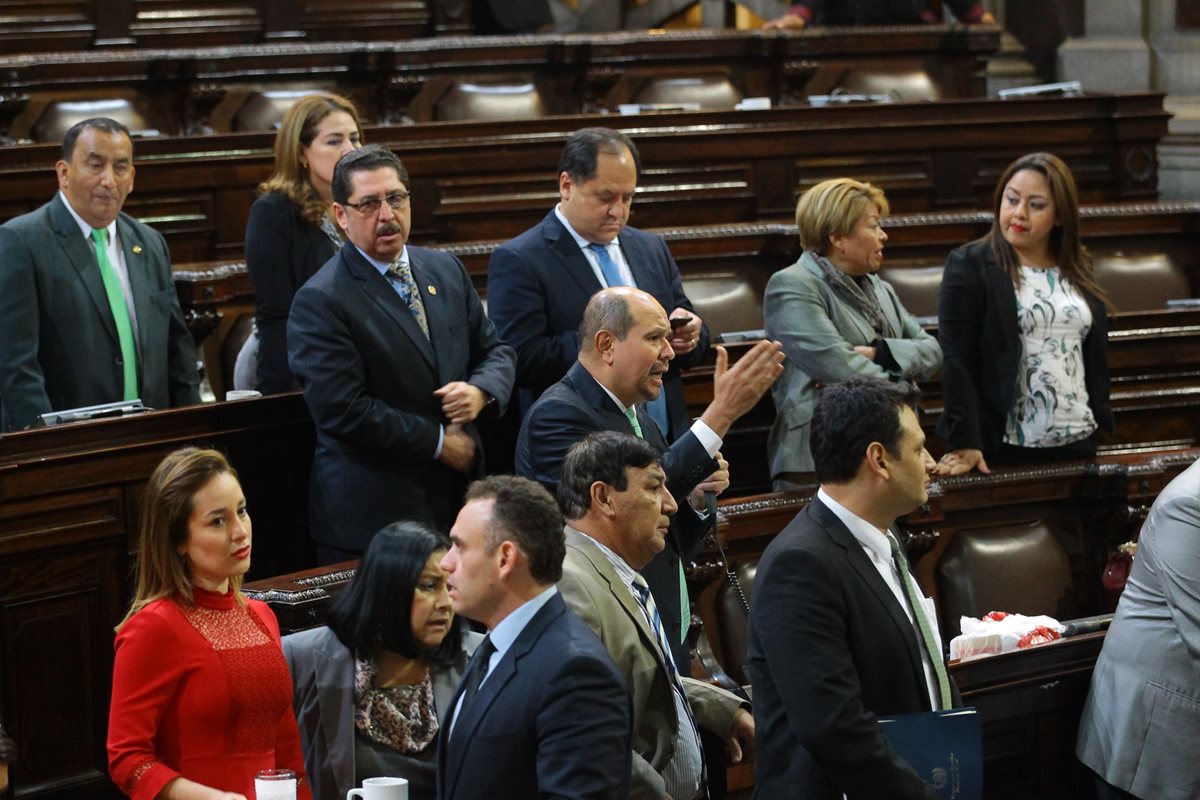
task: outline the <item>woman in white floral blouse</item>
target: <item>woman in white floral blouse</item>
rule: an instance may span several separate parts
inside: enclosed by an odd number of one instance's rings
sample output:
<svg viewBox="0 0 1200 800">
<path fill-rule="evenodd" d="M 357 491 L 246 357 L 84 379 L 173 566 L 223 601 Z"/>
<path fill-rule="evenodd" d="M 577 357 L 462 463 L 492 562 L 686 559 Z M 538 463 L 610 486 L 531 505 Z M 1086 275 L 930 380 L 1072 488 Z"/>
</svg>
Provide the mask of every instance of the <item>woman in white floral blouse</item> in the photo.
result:
<svg viewBox="0 0 1200 800">
<path fill-rule="evenodd" d="M 944 410 L 936 432 L 945 439 L 947 452 L 938 463 L 937 474 L 954 475 L 976 469 L 987 474 L 993 465 L 1088 457 L 1095 455 L 1097 430 L 1113 430 L 1106 348 L 1108 300 L 1096 280 L 1091 261 L 1080 240 L 1077 191 L 1071 171 L 1057 156 L 1036 152 L 1014 161 L 1005 171 L 996 189 L 993 226 L 987 235 L 952 252 L 943 273 L 939 303 L 939 336 L 944 358 L 942 377 Z"/>
</svg>

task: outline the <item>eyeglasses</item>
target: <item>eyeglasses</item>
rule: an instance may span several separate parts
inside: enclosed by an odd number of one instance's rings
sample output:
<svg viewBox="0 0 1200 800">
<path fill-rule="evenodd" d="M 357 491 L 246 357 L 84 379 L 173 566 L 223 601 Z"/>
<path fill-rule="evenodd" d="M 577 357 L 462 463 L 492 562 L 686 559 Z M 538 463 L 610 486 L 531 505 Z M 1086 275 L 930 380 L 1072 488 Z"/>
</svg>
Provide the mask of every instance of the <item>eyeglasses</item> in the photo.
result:
<svg viewBox="0 0 1200 800">
<path fill-rule="evenodd" d="M 395 191 L 382 198 L 372 196 L 357 202 L 345 202 L 340 205 L 352 208 L 365 216 L 375 216 L 380 210 L 385 200 L 390 208 L 397 211 L 405 207 L 409 201 L 411 193 L 404 191 Z"/>
</svg>

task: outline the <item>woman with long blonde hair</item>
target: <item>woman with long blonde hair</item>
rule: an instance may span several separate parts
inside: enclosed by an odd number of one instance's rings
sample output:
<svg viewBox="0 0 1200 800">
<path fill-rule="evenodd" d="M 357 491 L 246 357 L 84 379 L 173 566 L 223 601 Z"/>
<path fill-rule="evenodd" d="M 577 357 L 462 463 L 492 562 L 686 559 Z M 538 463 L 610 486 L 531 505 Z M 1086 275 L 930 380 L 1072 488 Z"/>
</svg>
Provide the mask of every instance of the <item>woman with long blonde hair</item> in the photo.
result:
<svg viewBox="0 0 1200 800">
<path fill-rule="evenodd" d="M 285 114 L 274 143 L 274 173 L 259 186 L 260 196 L 251 207 L 246 228 L 246 262 L 255 290 L 255 332 L 240 355 L 235 384 L 238 388 L 254 388 L 264 393 L 279 393 L 297 387 L 287 361 L 286 326 L 294 293 L 342 247 L 342 237 L 330 214 L 332 174 L 338 158 L 362 144 L 361 126 L 356 108 L 346 99 L 330 93 L 313 93 L 299 98 Z"/>
<path fill-rule="evenodd" d="M 304 772 L 297 725 L 291 711 L 291 681 L 281 649 L 278 623 L 266 604 L 246 598 L 239 589 L 250 564 L 253 529 L 236 473 L 221 453 L 187 446 L 168 455 L 151 475 L 142 507 L 135 594 L 129 613 L 118 627 L 108 737 L 109 767 L 114 783 L 133 799 L 234 800 L 254 797 L 254 775 L 261 770 L 287 768 L 297 773 L 299 798 L 311 798 Z"/>
</svg>

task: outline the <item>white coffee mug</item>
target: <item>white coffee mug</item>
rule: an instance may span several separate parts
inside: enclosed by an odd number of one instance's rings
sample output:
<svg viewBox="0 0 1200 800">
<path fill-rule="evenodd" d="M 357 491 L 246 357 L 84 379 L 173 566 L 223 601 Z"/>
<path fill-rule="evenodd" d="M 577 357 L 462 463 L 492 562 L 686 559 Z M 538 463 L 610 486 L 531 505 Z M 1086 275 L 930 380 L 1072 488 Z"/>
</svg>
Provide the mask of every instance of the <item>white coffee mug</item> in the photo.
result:
<svg viewBox="0 0 1200 800">
<path fill-rule="evenodd" d="M 363 798 L 363 800 L 408 800 L 409 795 L 408 788 L 408 783 L 406 779 L 390 777 L 376 777 L 363 780 L 361 789 L 351 789 L 347 795 L 347 800 L 354 798 Z"/>
</svg>

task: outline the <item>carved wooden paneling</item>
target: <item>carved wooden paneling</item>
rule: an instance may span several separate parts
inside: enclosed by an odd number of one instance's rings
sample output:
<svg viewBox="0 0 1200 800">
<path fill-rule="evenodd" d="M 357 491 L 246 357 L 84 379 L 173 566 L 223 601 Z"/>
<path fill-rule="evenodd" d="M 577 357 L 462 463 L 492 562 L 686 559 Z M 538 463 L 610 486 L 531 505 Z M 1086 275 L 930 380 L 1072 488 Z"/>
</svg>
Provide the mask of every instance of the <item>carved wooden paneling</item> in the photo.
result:
<svg viewBox="0 0 1200 800">
<path fill-rule="evenodd" d="M 0 0 L 0 53 L 39 52 L 82 49 L 90 44 L 94 36 L 93 0 L 44 0 L 35 4 L 24 0 Z"/>
</svg>

